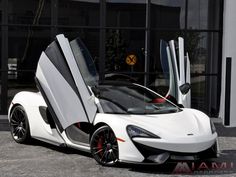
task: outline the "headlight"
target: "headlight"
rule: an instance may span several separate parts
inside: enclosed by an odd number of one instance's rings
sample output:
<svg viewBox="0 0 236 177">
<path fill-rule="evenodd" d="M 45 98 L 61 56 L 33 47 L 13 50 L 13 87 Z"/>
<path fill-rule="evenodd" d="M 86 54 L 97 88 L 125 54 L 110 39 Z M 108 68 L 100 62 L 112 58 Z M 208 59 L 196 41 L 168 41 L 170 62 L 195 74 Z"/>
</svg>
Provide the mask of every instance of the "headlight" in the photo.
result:
<svg viewBox="0 0 236 177">
<path fill-rule="evenodd" d="M 213 135 L 216 131 L 216 129 L 213 122 L 210 120 L 211 130 Z"/>
<path fill-rule="evenodd" d="M 139 127 L 131 125 L 127 126 L 127 132 L 130 138 L 136 137 L 140 137 L 153 138 L 161 138 L 159 137 L 156 135 L 154 135 L 154 134 L 147 131 Z"/>
</svg>

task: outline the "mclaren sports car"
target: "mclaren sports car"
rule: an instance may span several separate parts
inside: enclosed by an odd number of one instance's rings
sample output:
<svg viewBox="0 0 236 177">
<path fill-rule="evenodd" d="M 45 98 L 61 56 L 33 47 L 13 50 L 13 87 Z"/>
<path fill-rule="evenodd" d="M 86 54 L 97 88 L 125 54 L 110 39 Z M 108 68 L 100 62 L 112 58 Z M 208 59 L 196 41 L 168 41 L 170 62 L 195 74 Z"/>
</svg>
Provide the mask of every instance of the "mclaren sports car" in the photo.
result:
<svg viewBox="0 0 236 177">
<path fill-rule="evenodd" d="M 114 79 L 113 74 L 101 81 L 92 58 L 88 50 L 79 38 L 70 41 L 62 34 L 56 36 L 55 40 L 42 52 L 38 62 L 35 79 L 39 92 L 18 92 L 10 104 L 8 116 L 12 137 L 18 143 L 28 143 L 33 138 L 62 147 L 68 147 L 73 148 L 91 153 L 95 160 L 100 164 L 106 166 L 114 166 L 120 162 L 129 163 L 141 163 L 160 164 L 174 160 L 195 160 L 216 157 L 218 152 L 217 134 L 214 125 L 206 114 L 191 108 L 190 96 L 191 92 L 190 83 L 190 72 L 188 55 L 184 56 L 183 39 L 179 37 L 177 43 L 173 41 L 160 41 L 160 59 L 164 77 L 169 82 L 167 94 L 163 96 L 148 88 L 133 82 L 129 77 L 122 75 L 122 79 Z"/>
</svg>

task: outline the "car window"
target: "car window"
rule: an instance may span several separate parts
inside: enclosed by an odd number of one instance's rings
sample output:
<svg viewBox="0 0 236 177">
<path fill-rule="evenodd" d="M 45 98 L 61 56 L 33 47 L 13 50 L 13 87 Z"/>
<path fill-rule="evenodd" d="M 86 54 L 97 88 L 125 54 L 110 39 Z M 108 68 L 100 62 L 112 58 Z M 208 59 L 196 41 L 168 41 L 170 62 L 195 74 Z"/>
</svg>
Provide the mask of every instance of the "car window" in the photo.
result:
<svg viewBox="0 0 236 177">
<path fill-rule="evenodd" d="M 156 114 L 171 113 L 180 111 L 180 108 L 179 108 L 170 102 L 166 99 L 155 93 L 143 87 L 135 85 L 129 86 L 119 86 L 115 85 L 117 86 L 99 86 L 99 95 L 98 97 L 105 113 L 120 113 L 125 114 L 123 113 L 132 114 Z"/>
<path fill-rule="evenodd" d="M 87 85 L 92 86 L 96 85 L 98 80 L 98 75 L 94 62 L 90 53 L 84 44 L 79 38 L 76 39 L 70 42 L 70 45 L 72 50 L 78 66 L 85 82 Z"/>
</svg>

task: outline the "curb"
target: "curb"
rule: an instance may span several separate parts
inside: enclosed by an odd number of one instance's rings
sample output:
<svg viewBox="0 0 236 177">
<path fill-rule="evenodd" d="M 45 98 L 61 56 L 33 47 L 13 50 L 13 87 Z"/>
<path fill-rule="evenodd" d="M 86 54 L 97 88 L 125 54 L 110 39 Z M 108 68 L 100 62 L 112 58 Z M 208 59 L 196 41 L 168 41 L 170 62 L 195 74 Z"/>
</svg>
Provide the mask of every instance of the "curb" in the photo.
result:
<svg viewBox="0 0 236 177">
<path fill-rule="evenodd" d="M 0 119 L 0 131 L 9 131 L 10 130 L 9 125 L 9 123 L 7 119 Z"/>
</svg>

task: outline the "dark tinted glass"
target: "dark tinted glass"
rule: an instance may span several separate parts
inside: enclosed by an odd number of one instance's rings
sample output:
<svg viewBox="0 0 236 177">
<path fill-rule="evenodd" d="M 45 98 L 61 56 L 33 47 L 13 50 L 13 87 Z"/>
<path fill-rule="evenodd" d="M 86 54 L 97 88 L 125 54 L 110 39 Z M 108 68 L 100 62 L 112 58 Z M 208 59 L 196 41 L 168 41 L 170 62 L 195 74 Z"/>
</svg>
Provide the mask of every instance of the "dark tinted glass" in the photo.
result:
<svg viewBox="0 0 236 177">
<path fill-rule="evenodd" d="M 9 42 L 8 59 L 8 63 L 15 63 L 14 69 L 19 70 L 35 70 L 40 56 L 42 51 L 46 49 L 46 48 L 49 44 L 51 40 L 50 35 L 50 28 L 37 28 L 17 27 L 9 27 L 9 39 L 8 37 Z M 32 82 L 34 73 L 20 72 L 16 76 L 15 80 L 16 79 L 23 82 Z"/>
<path fill-rule="evenodd" d="M 111 0 L 107 0 L 107 6 L 106 4 L 107 11 L 106 20 L 107 26 L 116 27 L 145 27 L 146 11 L 146 0 L 142 0 L 124 1 Z"/>
<path fill-rule="evenodd" d="M 217 105 L 219 98 L 218 93 L 219 83 L 217 82 L 219 63 L 219 39 L 220 33 L 216 32 L 190 32 L 185 36 L 187 36 L 186 41 L 186 49 L 189 53 L 190 62 L 191 66 L 191 77 L 192 99 L 192 107 L 202 110 L 207 113 L 211 113 L 212 115 L 216 115 Z"/>
<path fill-rule="evenodd" d="M 0 94 L 0 98 L 2 95 L 2 86 L 3 82 L 2 81 L 2 77 L 5 73 L 4 72 L 0 72 L 0 81 L 2 84 L 0 86 L 1 91 Z M 0 56 L 2 56 L 2 43 L 0 43 Z M 2 111 L 1 108 L 2 104 L 2 100 L 0 103 L 0 111 Z M 1 65 L 2 67 L 1 63 L 1 59 L 0 61 L 0 69 L 2 69 L 2 68 Z M 0 27 L 0 33 L 1 35 L 2 33 L 2 31 Z M 0 41 L 2 40 L 2 36 L 0 35 Z M 1 6 L 1 2 L 0 0 L 0 4 Z"/>
<path fill-rule="evenodd" d="M 51 24 L 51 1 L 49 0 L 9 0 L 8 3 L 8 19 L 9 23 L 18 24 L 35 24 L 33 25 L 42 24 Z"/>
<path fill-rule="evenodd" d="M 2 11 L 3 7 L 2 0 L 0 0 L 0 10 L 1 8 L 0 15 L 0 23 L 2 23 Z"/>
<path fill-rule="evenodd" d="M 188 3 L 188 25 L 188 29 L 219 29 L 220 19 L 222 14 L 220 13 L 221 5 L 222 0 L 189 0 Z"/>
<path fill-rule="evenodd" d="M 74 56 L 83 78 L 85 81 L 87 85 L 92 86 L 96 85 L 98 81 L 98 75 L 94 62 L 93 58 L 91 57 L 90 53 L 87 48 L 84 44 L 79 38 L 76 39 L 70 42 L 70 45 Z"/>
<path fill-rule="evenodd" d="M 2 58 L 2 42 L 0 42 L 0 55 Z M 0 41 L 2 41 L 2 28 L 0 26 L 0 35 L 1 33 L 0 37 Z M 2 59 L 0 59 L 0 69 L 2 65 L 1 62 Z"/>
<path fill-rule="evenodd" d="M 99 8 L 100 10 L 99 0 L 83 0 L 79 1 L 71 0 L 59 0 L 58 3 L 59 3 L 58 14 L 58 24 L 60 25 L 79 26 L 99 26 L 99 13 L 100 15 Z"/>
<path fill-rule="evenodd" d="M 99 63 L 99 30 L 95 29 L 91 29 L 75 28 L 58 28 L 58 32 L 59 34 L 62 33 L 71 41 L 79 37 L 83 42 L 88 49 L 95 64 L 98 69 Z"/>
<path fill-rule="evenodd" d="M 104 109 L 109 113 L 115 113 L 110 111 L 112 110 L 119 111 L 118 113 L 125 113 L 123 112 L 134 114 L 158 114 L 176 112 L 180 110 L 166 100 L 158 95 L 142 87 L 133 85 L 131 86 L 119 86 L 115 85 L 117 86 L 100 86 L 98 87 L 99 91 L 99 98 L 108 101 L 106 102 L 102 101 L 102 106 L 106 108 L 112 108 L 110 109 Z M 115 106 L 120 108 L 120 110 L 116 108 L 115 107 Z"/>
<path fill-rule="evenodd" d="M 156 28 L 166 28 L 183 29 L 185 26 L 185 0 L 152 0 L 151 3 L 151 27 Z"/>
<path fill-rule="evenodd" d="M 34 80 L 35 72 L 37 63 L 41 53 L 47 46 L 50 42 L 50 36 L 47 35 L 50 34 L 50 29 L 46 28 L 35 28 L 35 29 L 23 27 L 9 27 L 9 35 L 8 40 L 9 44 L 8 49 L 8 107 L 10 102 L 13 98 L 15 94 L 21 91 L 37 91 Z"/>
<path fill-rule="evenodd" d="M 13 95 L 15 88 L 19 86 L 31 87 L 25 84 L 33 83 L 34 73 L 37 63 L 40 54 L 52 40 L 49 35 L 63 33 L 71 40 L 80 36 L 83 41 L 88 48 L 98 69 L 99 63 L 99 29 L 90 29 L 100 25 L 100 0 L 8 0 L 8 7 L 3 7 L 2 0 L 0 0 L 0 23 L 2 23 L 2 12 L 7 8 L 9 27 L 4 25 L 2 29 L 9 28 L 9 44 L 8 61 L 9 95 Z M 208 113 L 217 112 L 218 100 L 217 89 L 220 83 L 216 83 L 220 79 L 215 75 L 218 73 L 219 53 L 219 45 L 221 42 L 219 33 L 189 32 L 185 34 L 178 32 L 167 32 L 180 29 L 184 29 L 186 22 L 188 29 L 207 30 L 213 29 L 218 30 L 222 28 L 220 25 L 223 0 L 151 0 L 150 23 L 151 21 L 150 56 L 150 73 L 148 73 L 150 81 L 148 86 L 160 93 L 165 94 L 167 88 L 163 80 L 164 77 L 159 60 L 160 56 L 160 39 L 167 41 L 180 35 L 186 37 L 186 48 L 189 52 L 191 63 L 191 67 L 193 86 L 192 102 L 194 107 L 203 110 Z M 134 30 L 135 26 L 144 28 L 146 23 L 146 10 L 147 0 L 106 0 L 106 24 L 109 28 L 106 32 L 106 52 L 106 73 L 117 72 L 128 76 L 109 75 L 110 78 L 131 80 L 135 79 L 141 84 L 143 84 L 145 74 L 144 67 L 145 30 Z M 51 28 L 38 28 L 14 27 L 14 24 L 21 25 L 51 25 L 52 12 L 55 16 L 56 20 L 54 23 L 59 25 L 59 27 Z M 127 64 L 126 60 L 129 55 L 137 57 L 136 63 L 132 65 Z M 111 29 L 123 26 L 126 30 Z M 58 1 L 58 6 L 52 3 Z M 80 26 L 87 26 L 86 29 Z M 129 61 L 133 60 L 131 56 Z M 159 31 L 155 31 L 157 27 Z M 211 74 L 206 76 L 201 75 Z M 200 91 L 196 90 L 204 89 Z"/>
<path fill-rule="evenodd" d="M 217 73 L 218 71 L 218 56 L 219 50 L 218 52 L 219 46 L 219 35 L 221 35 L 217 32 L 190 32 L 186 34 L 186 44 L 185 46 L 187 51 L 188 51 L 191 64 L 191 73 Z"/>
<path fill-rule="evenodd" d="M 140 71 L 138 72 L 144 71 L 145 55 L 144 57 L 145 41 L 145 31 L 141 30 L 116 30 L 111 29 L 106 31 L 106 72 L 116 72 L 123 71 L 127 72 Z M 129 60 L 135 60 L 134 63 L 127 61 Z"/>
<path fill-rule="evenodd" d="M 154 90 L 164 96 L 165 96 L 168 91 L 169 87 L 169 82 L 167 77 L 165 77 L 163 67 L 161 61 L 160 45 L 161 40 L 168 42 L 171 40 L 178 40 L 176 39 L 180 36 L 183 36 L 182 33 L 178 32 L 179 31 L 173 32 L 163 32 L 153 30 L 152 32 L 151 30 L 150 52 L 150 60 L 149 71 L 151 72 L 149 76 L 149 82 L 148 87 Z"/>
</svg>

